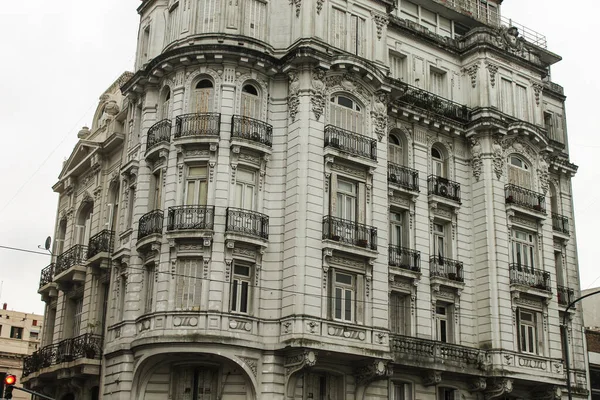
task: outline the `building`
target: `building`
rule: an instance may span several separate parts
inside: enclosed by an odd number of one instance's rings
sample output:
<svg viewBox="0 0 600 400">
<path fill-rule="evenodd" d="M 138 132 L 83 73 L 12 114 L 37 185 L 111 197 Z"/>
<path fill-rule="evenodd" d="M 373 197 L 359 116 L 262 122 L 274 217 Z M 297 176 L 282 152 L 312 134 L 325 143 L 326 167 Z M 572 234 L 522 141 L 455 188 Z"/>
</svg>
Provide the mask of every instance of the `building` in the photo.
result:
<svg viewBox="0 0 600 400">
<path fill-rule="evenodd" d="M 24 313 L 7 309 L 7 303 L 4 303 L 0 313 L 0 372 L 3 372 L 16 375 L 19 384 L 22 374 L 24 357 L 32 355 L 38 349 L 40 342 L 40 334 L 42 327 L 43 315 Z M 21 391 L 15 390 L 13 393 L 13 399 L 29 399 L 31 396 Z"/>
<path fill-rule="evenodd" d="M 566 397 L 566 375 L 561 337 L 568 335 L 573 398 L 588 398 L 581 311 L 569 311 L 566 327 L 560 323 L 568 301 L 580 292 L 573 220 L 571 179 L 578 169 L 569 159 L 563 88 L 550 80 L 550 67 L 561 58 L 547 49 L 545 37 L 500 16 L 501 1 L 439 0 L 284 1 L 143 0 L 138 10 L 141 17 L 135 73 L 123 75 L 102 97 L 91 130 L 85 130 L 53 189 L 59 193 L 54 263 L 42 271 L 40 290 L 47 304 L 44 345 L 26 364 L 27 385 L 63 399 L 327 399 L 533 399 Z"/>
<path fill-rule="evenodd" d="M 600 330 L 596 329 L 591 329 L 587 328 L 585 332 L 586 335 L 589 367 L 589 375 L 591 395 L 591 400 L 600 400 Z"/>
</svg>

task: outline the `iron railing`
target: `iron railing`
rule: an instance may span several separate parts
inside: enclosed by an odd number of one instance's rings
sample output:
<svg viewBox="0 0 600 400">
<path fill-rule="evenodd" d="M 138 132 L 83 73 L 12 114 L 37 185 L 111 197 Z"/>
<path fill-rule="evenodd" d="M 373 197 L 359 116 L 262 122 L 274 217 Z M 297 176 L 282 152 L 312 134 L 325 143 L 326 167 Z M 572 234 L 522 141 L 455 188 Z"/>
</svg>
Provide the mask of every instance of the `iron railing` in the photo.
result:
<svg viewBox="0 0 600 400">
<path fill-rule="evenodd" d="M 419 175 L 417 170 L 411 168 L 388 162 L 388 182 L 395 184 L 409 190 L 415 191 L 419 191 Z"/>
<path fill-rule="evenodd" d="M 394 83 L 399 87 L 401 94 L 393 102 L 398 102 L 413 108 L 417 108 L 429 113 L 435 114 L 461 123 L 465 123 L 469 122 L 470 114 L 469 108 L 465 105 L 457 103 L 420 88 L 413 86 L 394 78 Z"/>
<path fill-rule="evenodd" d="M 377 140 L 331 125 L 326 125 L 324 131 L 324 146 L 336 148 L 342 152 L 366 158 L 377 161 Z"/>
<path fill-rule="evenodd" d="M 430 258 L 430 275 L 433 277 L 442 277 L 451 280 L 459 282 L 464 282 L 464 273 L 463 262 L 451 259 L 437 255 L 431 255 Z"/>
<path fill-rule="evenodd" d="M 265 122 L 245 116 L 234 115 L 232 118 L 232 124 L 231 137 L 244 139 L 266 145 L 270 147 L 272 146 L 272 126 Z"/>
<path fill-rule="evenodd" d="M 341 242 L 359 247 L 368 248 L 373 250 L 377 250 L 377 229 L 374 227 L 358 223 L 354 221 L 339 218 L 331 216 L 325 216 L 323 219 L 323 239 L 327 239 Z"/>
<path fill-rule="evenodd" d="M 139 221 L 138 232 L 138 240 L 143 238 L 151 234 L 161 234 L 162 232 L 164 215 L 162 210 L 154 210 L 145 214 L 141 217 Z"/>
<path fill-rule="evenodd" d="M 538 193 L 522 187 L 512 184 L 505 185 L 505 200 L 506 204 L 513 204 L 539 212 L 546 214 L 545 194 Z"/>
<path fill-rule="evenodd" d="M 174 138 L 201 136 L 219 136 L 220 132 L 221 113 L 194 113 L 192 114 L 185 114 L 176 117 Z"/>
<path fill-rule="evenodd" d="M 431 195 L 431 194 L 450 199 L 460 203 L 461 201 L 461 188 L 459 183 L 449 180 L 445 178 L 434 175 L 430 175 L 428 178 L 428 194 Z"/>
<path fill-rule="evenodd" d="M 557 299 L 559 304 L 565 306 L 571 303 L 574 299 L 574 289 L 563 286 L 557 285 Z"/>
<path fill-rule="evenodd" d="M 87 259 L 87 246 L 81 245 L 75 245 L 57 257 L 55 265 L 55 276 L 63 272 L 76 265 L 82 265 Z"/>
<path fill-rule="evenodd" d="M 213 229 L 214 217 L 214 206 L 177 206 L 168 208 L 168 222 L 167 231 L 180 230 L 207 229 Z"/>
<path fill-rule="evenodd" d="M 238 208 L 227 207 L 226 226 L 226 232 L 236 232 L 250 235 L 265 239 L 268 239 L 269 231 L 269 218 L 267 215 L 256 212 Z"/>
<path fill-rule="evenodd" d="M 168 143 L 170 142 L 171 126 L 171 120 L 167 119 L 163 119 L 150 127 L 148 131 L 148 137 L 146 149 L 149 150 L 159 144 L 164 142 Z"/>
<path fill-rule="evenodd" d="M 40 277 L 39 288 L 41 288 L 45 285 L 50 283 L 53 281 L 55 266 L 53 263 L 42 269 Z"/>
<path fill-rule="evenodd" d="M 58 364 L 84 358 L 89 359 L 101 359 L 102 354 L 103 342 L 102 336 L 88 333 L 76 337 L 63 340 L 59 343 L 43 347 L 31 355 L 24 358 L 23 369 L 23 377 L 27 376 L 42 369 Z"/>
<path fill-rule="evenodd" d="M 560 214 L 552 212 L 554 213 L 550 214 L 552 215 L 552 226 L 554 231 L 556 231 L 561 232 L 565 234 L 569 234 L 570 230 L 569 229 L 569 222 L 568 218 Z"/>
<path fill-rule="evenodd" d="M 512 263 L 509 265 L 510 273 L 510 283 L 523 285 L 547 291 L 551 291 L 550 274 L 547 272 L 536 270 L 531 267 L 521 265 L 517 263 Z"/>
<path fill-rule="evenodd" d="M 87 258 L 89 259 L 102 252 L 112 253 L 114 244 L 114 231 L 106 229 L 100 232 L 89 239 Z"/>
<path fill-rule="evenodd" d="M 420 252 L 410 249 L 398 246 L 393 245 L 389 245 L 388 249 L 389 259 L 389 265 L 412 271 L 420 272 L 421 270 L 420 262 L 421 262 L 420 256 Z"/>
</svg>

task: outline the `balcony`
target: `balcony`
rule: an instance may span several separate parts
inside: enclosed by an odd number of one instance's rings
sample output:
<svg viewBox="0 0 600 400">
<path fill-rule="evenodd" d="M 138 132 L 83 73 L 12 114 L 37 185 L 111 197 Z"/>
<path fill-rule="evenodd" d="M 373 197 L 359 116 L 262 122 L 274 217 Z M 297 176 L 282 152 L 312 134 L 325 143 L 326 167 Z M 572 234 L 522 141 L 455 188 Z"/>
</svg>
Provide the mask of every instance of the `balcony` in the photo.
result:
<svg viewBox="0 0 600 400">
<path fill-rule="evenodd" d="M 214 206 L 177 206 L 168 208 L 168 221 L 167 230 L 169 231 L 184 230 L 212 230 L 214 221 Z"/>
<path fill-rule="evenodd" d="M 530 267 L 521 265 L 517 263 L 512 263 L 509 265 L 510 273 L 510 283 L 527 286 L 533 288 L 546 291 L 551 291 L 550 274 L 547 272 L 536 270 Z"/>
<path fill-rule="evenodd" d="M 232 120 L 231 137 L 232 141 L 239 139 L 252 143 L 269 147 L 272 147 L 272 126 L 265 122 L 245 116 L 233 115 Z M 258 150 L 262 150 L 259 147 Z"/>
<path fill-rule="evenodd" d="M 569 235 L 570 232 L 569 227 L 569 222 L 568 218 L 560 214 L 552 212 L 551 214 L 552 218 L 552 227 L 554 231 L 568 235 Z"/>
<path fill-rule="evenodd" d="M 54 279 L 61 281 L 71 281 L 69 280 L 82 281 L 85 279 L 85 272 L 86 270 L 84 266 L 86 263 L 88 251 L 87 246 L 81 245 L 75 245 L 57 257 L 54 270 Z"/>
<path fill-rule="evenodd" d="M 421 272 L 420 259 L 420 252 L 399 246 L 389 245 L 388 248 L 389 261 L 389 265 L 395 267 L 416 272 Z"/>
<path fill-rule="evenodd" d="M 525 188 L 512 184 L 505 185 L 505 201 L 507 205 L 514 205 L 543 214 L 546 214 L 545 196 L 544 194 L 535 192 Z"/>
<path fill-rule="evenodd" d="M 102 355 L 103 341 L 102 336 L 91 334 L 84 334 L 73 338 L 66 339 L 56 344 L 43 347 L 31 355 L 24 358 L 23 369 L 23 377 L 60 363 L 73 361 L 79 359 L 87 359 L 100 360 Z"/>
<path fill-rule="evenodd" d="M 139 221 L 138 232 L 138 241 L 150 235 L 155 234 L 162 234 L 163 223 L 164 215 L 162 210 L 154 210 L 145 214 L 141 217 Z"/>
<path fill-rule="evenodd" d="M 91 259 L 101 253 L 106 253 L 106 257 L 112 253 L 114 246 L 114 232 L 110 230 L 105 229 L 97 234 L 90 238 L 88 245 L 87 255 L 87 259 Z"/>
<path fill-rule="evenodd" d="M 43 287 L 51 283 L 52 283 L 54 277 L 55 265 L 54 263 L 53 263 L 42 269 L 40 277 L 39 287 L 39 291 L 41 291 Z"/>
<path fill-rule="evenodd" d="M 219 137 L 220 131 L 221 113 L 194 113 L 192 114 L 185 114 L 176 117 L 175 131 L 174 136 L 175 139 L 190 137 Z"/>
<path fill-rule="evenodd" d="M 342 129 L 332 125 L 326 125 L 324 131 L 324 146 L 327 148 L 332 148 L 337 150 L 342 153 L 377 161 L 377 140 L 366 136 Z"/>
<path fill-rule="evenodd" d="M 431 175 L 428 178 L 428 194 L 437 196 L 454 201 L 460 204 L 461 201 L 460 184 L 442 177 Z"/>
<path fill-rule="evenodd" d="M 267 215 L 252 211 L 237 208 L 227 207 L 226 226 L 226 232 L 234 233 L 238 233 L 252 237 L 268 240 L 269 217 Z"/>
<path fill-rule="evenodd" d="M 358 223 L 354 221 L 347 220 L 330 216 L 325 216 L 323 219 L 323 239 L 330 240 L 372 250 L 377 250 L 377 229 L 373 227 Z"/>
<path fill-rule="evenodd" d="M 170 142 L 171 126 L 171 120 L 167 119 L 163 119 L 150 127 L 148 131 L 148 136 L 146 150 L 147 154 L 152 149 L 162 143 L 168 144 Z"/>
<path fill-rule="evenodd" d="M 457 103 L 420 88 L 408 84 L 394 78 L 393 82 L 398 88 L 401 94 L 392 102 L 399 106 L 405 106 L 409 108 L 414 109 L 428 115 L 433 114 L 443 119 L 447 119 L 457 123 L 464 124 L 469 122 L 470 112 L 469 108 L 465 105 Z"/>
<path fill-rule="evenodd" d="M 407 190 L 412 191 L 419 191 L 419 178 L 418 171 L 414 169 L 407 167 L 388 162 L 388 183 L 395 185 Z"/>
<path fill-rule="evenodd" d="M 557 285 L 557 299 L 559 304 L 563 306 L 567 306 L 569 304 L 575 299 L 574 294 L 574 290 L 570 288 L 563 286 Z"/>
<path fill-rule="evenodd" d="M 451 259 L 437 255 L 438 256 L 434 255 L 430 257 L 430 273 L 431 277 L 439 277 L 458 282 L 464 282 L 463 263 L 459 261 Z"/>
</svg>

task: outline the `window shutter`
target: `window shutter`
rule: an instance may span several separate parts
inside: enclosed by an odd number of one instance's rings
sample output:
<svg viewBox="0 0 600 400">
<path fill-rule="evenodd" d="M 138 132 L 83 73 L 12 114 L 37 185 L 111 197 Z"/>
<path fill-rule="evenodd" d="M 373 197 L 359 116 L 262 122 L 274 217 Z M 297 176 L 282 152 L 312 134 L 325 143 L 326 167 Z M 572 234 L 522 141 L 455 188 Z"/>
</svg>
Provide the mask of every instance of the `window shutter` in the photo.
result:
<svg viewBox="0 0 600 400">
<path fill-rule="evenodd" d="M 355 310 L 355 322 L 359 324 L 364 323 L 364 315 L 365 283 L 365 279 L 363 275 L 356 275 L 356 287 L 353 302 L 353 306 Z"/>
<path fill-rule="evenodd" d="M 332 217 L 337 215 L 337 207 L 338 209 L 337 200 L 337 190 L 338 192 L 337 175 L 335 174 L 331 174 L 330 179 L 330 208 L 329 213 Z"/>
</svg>

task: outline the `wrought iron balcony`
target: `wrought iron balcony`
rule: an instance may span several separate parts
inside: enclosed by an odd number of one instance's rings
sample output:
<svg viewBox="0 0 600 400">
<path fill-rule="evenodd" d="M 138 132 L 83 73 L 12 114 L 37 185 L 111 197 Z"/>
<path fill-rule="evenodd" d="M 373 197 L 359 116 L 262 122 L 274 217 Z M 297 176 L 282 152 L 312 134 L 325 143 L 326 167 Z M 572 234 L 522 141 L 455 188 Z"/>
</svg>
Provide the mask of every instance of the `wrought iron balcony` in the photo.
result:
<svg viewBox="0 0 600 400">
<path fill-rule="evenodd" d="M 399 87 L 401 94 L 394 101 L 412 108 L 416 108 L 428 113 L 432 113 L 445 118 L 461 123 L 465 123 L 469 122 L 470 112 L 469 108 L 465 105 L 457 103 L 420 88 L 408 84 L 394 78 L 394 83 Z"/>
<path fill-rule="evenodd" d="M 227 207 L 226 226 L 226 232 L 235 232 L 266 239 L 268 239 L 269 231 L 269 218 L 267 215 L 252 211 L 238 208 Z"/>
<path fill-rule="evenodd" d="M 42 269 L 40 277 L 39 288 L 41 288 L 47 284 L 51 283 L 53 281 L 55 266 L 55 264 L 53 263 Z"/>
<path fill-rule="evenodd" d="M 103 340 L 102 336 L 88 333 L 72 338 L 66 339 L 56 344 L 43 347 L 31 355 L 24 358 L 23 369 L 23 377 L 27 376 L 42 369 L 58 364 L 84 358 L 89 359 L 101 359 L 103 344 Z"/>
<path fill-rule="evenodd" d="M 114 244 L 114 232 L 110 230 L 105 229 L 100 232 L 89 239 L 87 258 L 91 258 L 102 252 L 112 253 Z"/>
<path fill-rule="evenodd" d="M 75 245 L 57 257 L 55 265 L 54 276 L 55 276 L 63 272 L 76 265 L 80 265 L 84 264 L 87 259 L 88 250 L 87 246 L 81 245 Z"/>
<path fill-rule="evenodd" d="M 558 303 L 561 305 L 567 306 L 569 304 L 575 299 L 574 294 L 574 290 L 570 288 L 563 286 L 557 285 L 557 295 Z"/>
<path fill-rule="evenodd" d="M 176 117 L 174 138 L 188 137 L 192 137 L 213 136 L 219 137 L 220 131 L 221 113 L 194 113 L 192 114 L 185 114 Z"/>
<path fill-rule="evenodd" d="M 430 175 L 428 178 L 428 194 L 431 195 L 431 194 L 450 199 L 460 203 L 461 201 L 461 194 L 460 190 L 461 188 L 459 183 L 449 180 L 445 178 L 434 175 Z"/>
<path fill-rule="evenodd" d="M 272 146 L 272 126 L 265 122 L 245 116 L 234 115 L 232 118 L 232 125 L 231 138 L 239 138 L 266 145 L 270 147 Z"/>
<path fill-rule="evenodd" d="M 505 199 L 506 204 L 513 204 L 542 213 L 546 214 L 545 196 L 544 194 L 535 192 L 525 188 L 512 184 L 505 185 Z"/>
<path fill-rule="evenodd" d="M 420 256 L 420 252 L 410 249 L 398 246 L 388 245 L 389 265 L 412 271 L 419 272 L 421 271 L 420 261 L 421 262 Z"/>
<path fill-rule="evenodd" d="M 431 277 L 442 277 L 451 280 L 459 282 L 464 282 L 463 263 L 462 262 L 437 255 L 431 255 L 430 258 L 430 273 Z"/>
<path fill-rule="evenodd" d="M 551 291 L 550 274 L 547 272 L 536 270 L 530 267 L 521 265 L 517 263 L 512 263 L 509 265 L 510 273 L 510 280 L 511 284 L 519 284 L 547 291 Z"/>
<path fill-rule="evenodd" d="M 160 143 L 170 143 L 171 127 L 171 120 L 167 119 L 163 119 L 150 127 L 148 131 L 148 138 L 146 147 L 147 151 L 154 147 Z"/>
<path fill-rule="evenodd" d="M 552 212 L 554 213 L 551 214 L 552 218 L 552 226 L 554 231 L 560 232 L 568 235 L 570 231 L 569 228 L 569 222 L 568 218 L 560 214 Z"/>
<path fill-rule="evenodd" d="M 214 215 L 214 206 L 177 206 L 168 208 L 168 223 L 167 230 L 170 231 L 178 230 L 213 229 Z"/>
<path fill-rule="evenodd" d="M 138 232 L 138 240 L 152 234 L 161 234 L 162 232 L 164 215 L 162 210 L 154 210 L 145 214 L 141 217 L 139 221 Z"/>
<path fill-rule="evenodd" d="M 326 125 L 324 131 L 324 146 L 338 149 L 342 152 L 361 157 L 367 158 L 376 161 L 377 159 L 377 140 L 331 125 Z"/>
<path fill-rule="evenodd" d="M 417 170 L 411 168 L 388 162 L 388 182 L 395 184 L 404 188 L 408 190 L 415 191 L 419 191 L 419 175 Z"/>
<path fill-rule="evenodd" d="M 377 229 L 373 227 L 358 223 L 354 221 L 347 220 L 331 216 L 325 216 L 323 219 L 323 239 L 327 239 L 373 250 L 377 250 Z"/>
</svg>

